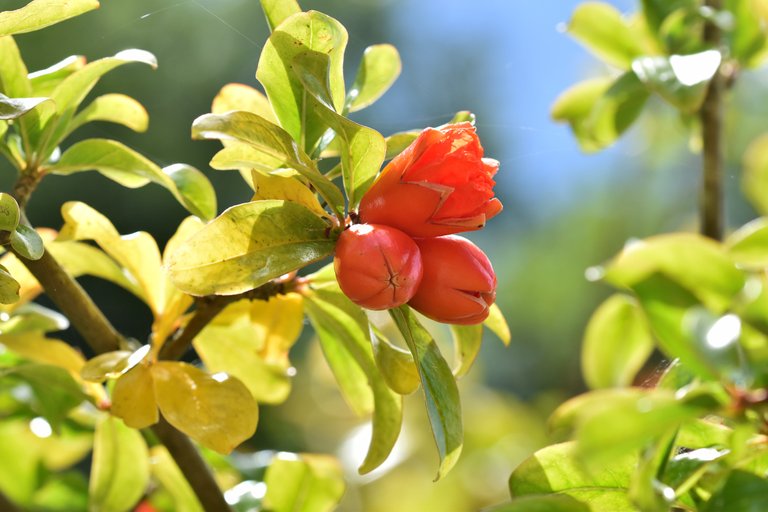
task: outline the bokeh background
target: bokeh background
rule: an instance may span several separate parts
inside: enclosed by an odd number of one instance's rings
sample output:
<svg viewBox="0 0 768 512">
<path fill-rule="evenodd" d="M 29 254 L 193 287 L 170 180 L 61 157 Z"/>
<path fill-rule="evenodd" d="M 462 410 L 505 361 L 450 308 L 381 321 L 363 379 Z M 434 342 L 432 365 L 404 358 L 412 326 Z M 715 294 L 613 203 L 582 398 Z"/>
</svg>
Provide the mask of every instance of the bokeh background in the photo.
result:
<svg viewBox="0 0 768 512">
<path fill-rule="evenodd" d="M 253 448 L 337 453 L 348 468 L 350 485 L 341 509 L 351 511 L 471 511 L 506 499 L 506 478 L 521 459 L 546 442 L 545 417 L 557 403 L 583 389 L 579 366 L 580 337 L 591 312 L 609 290 L 605 285 L 587 282 L 584 270 L 613 256 L 627 239 L 694 226 L 698 162 L 682 124 L 658 103 L 651 102 L 650 111 L 619 144 L 594 156 L 582 154 L 567 127 L 551 122 L 548 109 L 557 95 L 577 80 L 609 72 L 563 31 L 577 0 L 299 0 L 304 9 L 317 9 L 339 19 L 350 33 L 345 65 L 350 82 L 365 46 L 390 42 L 402 53 L 403 75 L 378 103 L 352 117 L 386 135 L 403 130 L 443 124 L 458 110 L 474 111 L 486 154 L 501 161 L 497 191 L 506 209 L 482 232 L 470 236 L 490 255 L 499 277 L 498 301 L 510 324 L 514 342 L 507 348 L 489 334 L 474 370 L 461 384 L 467 433 L 465 455 L 448 479 L 433 485 L 436 457 L 419 396 L 408 397 L 405 434 L 390 464 L 365 479 L 354 476 L 367 440 L 361 420 L 351 416 L 337 392 L 308 329 L 292 357 L 298 372 L 295 389 L 286 405 L 265 408 Z M 162 165 L 183 161 L 205 171 L 217 188 L 221 208 L 249 200 L 250 192 L 236 172 L 215 172 L 206 165 L 219 144 L 190 140 L 192 119 L 209 111 L 211 100 L 222 86 L 233 81 L 256 86 L 255 69 L 268 30 L 257 0 L 102 0 L 102 8 L 70 21 L 16 39 L 30 70 L 42 69 L 74 53 L 94 59 L 133 47 L 148 50 L 158 56 L 159 69 L 127 65 L 107 75 L 94 92 L 123 92 L 140 100 L 150 113 L 150 130 L 142 135 L 108 124 L 89 125 L 75 137 L 104 136 L 121 140 Z M 34 225 L 60 227 L 60 205 L 67 200 L 83 200 L 110 217 L 121 233 L 148 230 L 162 245 L 186 214 L 166 191 L 152 185 L 139 190 L 126 190 L 95 173 L 46 179 L 28 207 Z M 113 286 L 85 278 L 83 282 L 122 332 L 143 341 L 147 335 L 151 316 L 137 300 Z M 739 154 L 751 133 L 764 127 L 765 109 L 748 92 L 765 77 L 756 75 L 741 81 L 749 111 L 729 121 L 733 155 Z M 731 224 L 740 223 L 752 213 L 738 200 L 728 212 Z M 738 194 L 738 170 L 728 173 L 729 194 Z M 633 0 L 610 0 L 625 13 L 637 8 Z M 10 167 L 0 167 L 4 188 L 14 181 Z"/>
</svg>

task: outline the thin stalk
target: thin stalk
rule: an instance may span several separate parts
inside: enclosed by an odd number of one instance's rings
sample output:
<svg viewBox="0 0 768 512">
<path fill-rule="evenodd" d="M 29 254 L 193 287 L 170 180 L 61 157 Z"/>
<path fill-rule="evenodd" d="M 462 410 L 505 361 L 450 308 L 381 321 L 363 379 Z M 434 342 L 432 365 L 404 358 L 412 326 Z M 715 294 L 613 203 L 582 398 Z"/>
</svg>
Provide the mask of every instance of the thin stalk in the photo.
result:
<svg viewBox="0 0 768 512">
<path fill-rule="evenodd" d="M 719 70 L 710 81 L 706 96 L 699 113 L 702 129 L 702 185 L 700 197 L 700 230 L 703 235 L 716 240 L 721 240 L 724 232 L 724 207 L 722 178 L 723 174 L 722 121 L 722 99 L 724 88 L 724 77 Z M 706 43 L 714 48 L 719 48 L 721 40 L 721 29 L 711 21 L 707 21 L 704 30 L 703 38 Z M 714 10 L 718 10 L 722 7 L 720 0 L 708 0 L 704 3 Z"/>
</svg>

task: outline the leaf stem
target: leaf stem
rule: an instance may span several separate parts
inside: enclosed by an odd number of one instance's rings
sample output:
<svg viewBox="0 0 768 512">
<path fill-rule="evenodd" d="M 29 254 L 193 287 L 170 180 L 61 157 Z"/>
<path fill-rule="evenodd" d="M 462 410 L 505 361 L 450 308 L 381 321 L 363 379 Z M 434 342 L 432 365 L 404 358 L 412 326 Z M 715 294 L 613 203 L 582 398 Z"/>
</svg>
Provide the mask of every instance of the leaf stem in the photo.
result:
<svg viewBox="0 0 768 512">
<path fill-rule="evenodd" d="M 716 240 L 722 240 L 724 229 L 724 214 L 722 177 L 723 173 L 722 124 L 722 95 L 724 88 L 724 77 L 719 69 L 710 81 L 705 99 L 699 112 L 702 129 L 702 169 L 703 173 L 700 200 L 700 230 L 703 235 Z M 720 47 L 721 37 L 721 30 L 712 20 L 706 20 L 703 37 L 705 43 L 715 48 Z M 721 0 L 706 0 L 705 5 L 714 10 L 719 10 L 721 6 Z"/>
</svg>

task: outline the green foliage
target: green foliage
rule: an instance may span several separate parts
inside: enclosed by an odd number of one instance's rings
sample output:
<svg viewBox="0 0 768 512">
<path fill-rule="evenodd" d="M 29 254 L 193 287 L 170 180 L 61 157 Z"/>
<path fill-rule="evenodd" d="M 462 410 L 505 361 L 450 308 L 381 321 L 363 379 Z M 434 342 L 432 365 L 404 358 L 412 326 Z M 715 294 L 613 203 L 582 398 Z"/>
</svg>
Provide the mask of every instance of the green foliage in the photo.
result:
<svg viewBox="0 0 768 512">
<path fill-rule="evenodd" d="M 4 11 L 0 13 L 0 36 L 35 31 L 99 7 L 99 2 L 95 0 L 32 0 L 22 8 L 12 11 Z"/>
</svg>

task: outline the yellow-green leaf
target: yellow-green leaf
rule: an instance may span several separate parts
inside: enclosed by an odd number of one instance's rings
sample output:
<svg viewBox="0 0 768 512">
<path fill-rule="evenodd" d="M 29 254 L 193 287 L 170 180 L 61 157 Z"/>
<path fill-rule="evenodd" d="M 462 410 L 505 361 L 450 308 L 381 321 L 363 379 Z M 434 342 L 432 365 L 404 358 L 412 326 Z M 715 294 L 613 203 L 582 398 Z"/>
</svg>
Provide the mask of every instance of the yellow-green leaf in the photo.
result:
<svg viewBox="0 0 768 512">
<path fill-rule="evenodd" d="M 178 362 L 158 361 L 151 368 L 158 405 L 163 415 L 169 423 L 206 447 L 221 453 L 228 453 L 244 441 L 251 437 L 255 431 L 258 418 L 258 407 L 247 388 L 238 380 L 225 374 L 211 375 L 189 364 Z"/>
<path fill-rule="evenodd" d="M 32 0 L 23 7 L 15 10 L 0 12 L 0 35 L 31 32 L 54 24 L 79 15 L 99 7 L 99 0 Z"/>
<path fill-rule="evenodd" d="M 204 512 L 193 490 L 169 453 L 163 445 L 159 445 L 150 448 L 150 467 L 152 475 L 159 483 L 162 488 L 169 493 L 173 502 L 172 510 L 180 512 Z"/>
<path fill-rule="evenodd" d="M 378 368 L 390 388 L 399 394 L 406 395 L 415 391 L 420 385 L 419 375 L 411 353 L 394 345 L 381 334 L 372 328 L 371 339 L 374 356 Z"/>
<path fill-rule="evenodd" d="M 582 3 L 575 10 L 568 26 L 568 32 L 597 56 L 609 63 L 623 69 L 629 69 L 633 59 L 643 54 L 643 50 L 638 41 L 637 34 L 633 33 L 631 27 L 616 8 L 607 3 L 590 1 Z"/>
<path fill-rule="evenodd" d="M 145 428 L 158 422 L 158 400 L 154 384 L 153 373 L 148 365 L 139 363 L 119 377 L 115 383 L 112 394 L 112 404 L 111 411 L 113 415 L 123 419 L 124 423 L 133 428 Z"/>
<path fill-rule="evenodd" d="M 300 181 L 292 177 L 288 177 L 272 174 L 266 174 L 254 171 L 252 173 L 252 180 L 254 191 L 253 201 L 259 200 L 278 199 L 292 201 L 302 205 L 319 216 L 328 216 L 328 214 L 322 207 L 313 191 Z"/>
<path fill-rule="evenodd" d="M 342 468 L 336 459 L 322 455 L 282 453 L 277 454 L 267 469 L 264 479 L 267 489 L 263 502 L 265 509 L 274 512 L 330 512 L 335 509 L 344 492 L 345 486 Z"/>
<path fill-rule="evenodd" d="M 231 83 L 224 86 L 215 97 L 212 103 L 211 112 L 215 114 L 220 114 L 235 110 L 251 112 L 272 123 L 276 122 L 272 108 L 266 96 L 256 89 L 247 85 L 238 83 Z"/>
<path fill-rule="evenodd" d="M 301 8 L 296 0 L 260 0 L 262 8 L 267 19 L 270 30 L 274 30 L 278 26 L 287 18 L 294 14 L 301 12 Z"/>
<path fill-rule="evenodd" d="M 12 195 L 5 193 L 0 193 L 0 231 L 14 231 L 19 224 L 20 216 L 19 206 L 15 199 Z"/>
<path fill-rule="evenodd" d="M 114 378 L 124 373 L 128 365 L 128 360 L 133 352 L 121 350 L 100 354 L 89 360 L 83 365 L 80 371 L 80 376 L 85 380 L 93 382 L 102 382 L 109 378 Z"/>
<path fill-rule="evenodd" d="M 137 132 L 143 132 L 148 129 L 149 117 L 144 107 L 137 100 L 122 94 L 106 94 L 96 98 L 86 107 L 76 114 L 69 127 L 69 133 L 83 125 L 95 121 L 103 121 L 121 124 Z"/>
<path fill-rule="evenodd" d="M 195 295 L 222 294 L 235 294 L 252 289 L 270 280 L 325 257 L 333 251 L 334 242 L 328 232 L 329 224 L 302 205 L 288 201 L 264 200 L 231 207 L 181 245 L 172 256 L 169 267 L 171 278 L 176 286 L 188 293 Z"/>
<path fill-rule="evenodd" d="M 104 415 L 96 425 L 89 489 L 89 510 L 95 512 L 100 511 L 121 512 L 130 510 L 145 493 L 149 480 L 149 468 L 148 451 L 145 441 L 138 431 L 127 427 L 119 419 Z"/>
<path fill-rule="evenodd" d="M 400 73 L 402 65 L 398 51 L 394 46 L 387 44 L 378 44 L 366 48 L 354 82 L 347 94 L 348 111 L 354 112 L 362 109 L 372 104 L 382 96 L 396 80 Z"/>
<path fill-rule="evenodd" d="M 483 325 L 496 335 L 503 343 L 504 345 L 508 346 L 511 341 L 511 333 L 506 320 L 497 303 L 493 303 L 489 309 L 489 315 L 483 323 Z"/>
<path fill-rule="evenodd" d="M 85 362 L 82 354 L 66 343 L 60 340 L 47 338 L 40 331 L 32 331 L 20 334 L 6 334 L 0 335 L 0 344 L 5 346 L 12 351 L 30 361 L 59 367 L 68 370 L 71 374 L 79 376 Z"/>
</svg>

